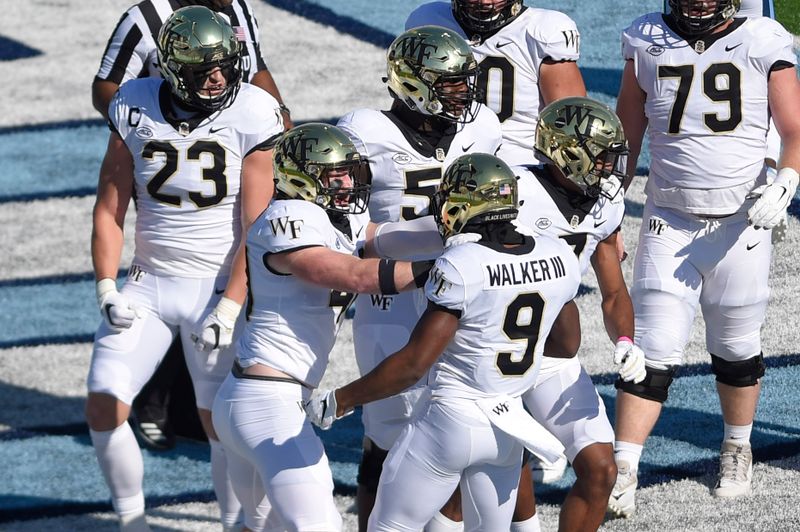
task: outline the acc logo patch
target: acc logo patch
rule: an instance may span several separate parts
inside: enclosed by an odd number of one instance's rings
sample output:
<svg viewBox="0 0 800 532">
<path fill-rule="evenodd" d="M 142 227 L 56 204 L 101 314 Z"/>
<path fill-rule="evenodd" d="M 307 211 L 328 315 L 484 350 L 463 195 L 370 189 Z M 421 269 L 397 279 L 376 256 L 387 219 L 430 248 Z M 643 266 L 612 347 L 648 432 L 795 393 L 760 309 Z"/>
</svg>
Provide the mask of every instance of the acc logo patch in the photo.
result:
<svg viewBox="0 0 800 532">
<path fill-rule="evenodd" d="M 654 56 L 658 56 L 664 53 L 666 50 L 662 47 L 654 44 L 649 47 L 648 47 L 646 51 L 650 54 Z"/>
<path fill-rule="evenodd" d="M 540 219 L 536 220 L 535 225 L 538 229 L 542 230 L 546 230 L 548 228 L 552 225 L 552 221 L 548 218 L 538 218 Z"/>
<path fill-rule="evenodd" d="M 151 138 L 154 134 L 152 130 L 148 127 L 144 126 L 136 129 L 135 134 L 138 138 L 145 139 Z"/>
<path fill-rule="evenodd" d="M 412 159 L 411 160 L 411 156 L 405 153 L 396 153 L 392 158 L 392 160 L 396 163 L 400 165 L 404 165 L 410 163 Z"/>
</svg>

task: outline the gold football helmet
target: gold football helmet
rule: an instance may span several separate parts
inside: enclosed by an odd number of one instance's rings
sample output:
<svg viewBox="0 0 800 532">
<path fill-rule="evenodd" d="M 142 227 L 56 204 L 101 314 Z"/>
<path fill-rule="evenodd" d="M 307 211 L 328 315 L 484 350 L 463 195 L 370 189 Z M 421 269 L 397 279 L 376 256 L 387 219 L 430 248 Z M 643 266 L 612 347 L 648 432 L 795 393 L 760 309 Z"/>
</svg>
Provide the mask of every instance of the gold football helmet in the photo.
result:
<svg viewBox="0 0 800 532">
<path fill-rule="evenodd" d="M 174 11 L 160 29 L 157 40 L 157 52 L 160 70 L 176 98 L 189 107 L 211 112 L 222 109 L 231 103 L 239 89 L 242 75 L 240 63 L 241 47 L 232 28 L 224 17 L 203 6 L 188 6 Z M 210 72 L 219 67 L 226 80 L 226 86 L 219 95 L 203 95 L 200 91 Z"/>
<path fill-rule="evenodd" d="M 513 20 L 522 10 L 523 4 L 522 0 L 495 0 L 488 2 L 477 0 L 452 0 L 452 10 L 454 17 L 465 30 L 481 35 L 491 32 L 504 26 Z"/>
<path fill-rule="evenodd" d="M 327 210 L 355 214 L 366 212 L 369 197 L 371 177 L 368 161 L 359 154 L 349 137 L 337 127 L 323 123 L 307 123 L 291 129 L 283 134 L 273 151 L 274 180 L 279 199 L 299 199 L 312 202 Z"/>
<path fill-rule="evenodd" d="M 585 97 L 571 97 L 558 100 L 545 107 L 540 113 L 536 128 L 534 148 L 537 154 L 543 157 L 561 171 L 564 176 L 578 185 L 587 195 L 596 196 L 602 194 L 604 180 L 614 175 L 621 183 L 624 175 L 620 173 L 621 158 L 629 153 L 628 146 L 621 122 L 615 113 L 606 105 Z M 618 192 L 618 186 L 613 189 Z"/>
<path fill-rule="evenodd" d="M 471 223 L 486 223 L 508 221 L 516 218 L 518 211 L 517 205 L 518 199 L 517 178 L 511 169 L 500 159 L 492 155 L 481 153 L 473 153 L 460 156 L 447 168 L 433 200 L 433 214 L 444 239 L 463 231 L 464 227 Z"/>
<path fill-rule="evenodd" d="M 387 84 L 392 95 L 404 102 L 410 108 L 423 114 L 436 116 L 453 122 L 466 123 L 474 120 L 476 108 L 473 104 L 477 96 L 476 79 L 478 72 L 477 63 L 469 46 L 464 39 L 454 32 L 440 26 L 423 26 L 409 30 L 398 36 L 390 46 L 387 53 Z"/>
<path fill-rule="evenodd" d="M 741 0 L 669 0 L 670 14 L 680 30 L 690 35 L 703 35 L 734 17 L 741 5 Z"/>
</svg>

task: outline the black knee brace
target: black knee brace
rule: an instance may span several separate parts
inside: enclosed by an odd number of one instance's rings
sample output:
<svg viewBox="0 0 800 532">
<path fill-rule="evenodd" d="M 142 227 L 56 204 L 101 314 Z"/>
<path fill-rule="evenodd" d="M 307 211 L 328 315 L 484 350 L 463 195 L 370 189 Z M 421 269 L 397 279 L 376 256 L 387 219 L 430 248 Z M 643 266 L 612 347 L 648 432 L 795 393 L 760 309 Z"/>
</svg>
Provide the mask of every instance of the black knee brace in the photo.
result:
<svg viewBox="0 0 800 532">
<path fill-rule="evenodd" d="M 712 369 L 716 377 L 716 381 L 728 385 L 736 387 L 747 387 L 756 385 L 759 378 L 763 377 L 765 373 L 765 366 L 763 358 L 763 353 L 759 353 L 758 355 L 746 360 L 730 362 L 711 353 L 712 365 Z"/>
<path fill-rule="evenodd" d="M 672 382 L 674 375 L 679 366 L 669 366 L 664 370 L 648 367 L 646 369 L 646 378 L 640 383 L 636 384 L 631 381 L 623 381 L 620 377 L 615 381 L 615 387 L 633 395 L 646 399 L 662 403 L 666 401 L 668 397 L 668 389 Z"/>
<path fill-rule="evenodd" d="M 373 493 L 377 493 L 377 489 L 382 470 L 383 464 L 389 452 L 380 448 L 369 438 L 365 438 L 363 447 L 362 456 L 357 475 L 357 481 L 358 485 L 363 487 Z"/>
</svg>

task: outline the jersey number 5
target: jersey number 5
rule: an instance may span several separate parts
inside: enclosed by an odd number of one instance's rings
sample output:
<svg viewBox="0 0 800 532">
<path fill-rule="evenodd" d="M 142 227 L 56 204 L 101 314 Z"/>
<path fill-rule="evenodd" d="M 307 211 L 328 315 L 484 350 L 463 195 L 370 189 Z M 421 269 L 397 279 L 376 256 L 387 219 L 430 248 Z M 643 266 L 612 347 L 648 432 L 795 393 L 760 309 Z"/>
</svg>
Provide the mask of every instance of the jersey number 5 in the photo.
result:
<svg viewBox="0 0 800 532">
<path fill-rule="evenodd" d="M 534 362 L 534 353 L 539 339 L 541 324 L 545 302 L 539 292 L 519 294 L 507 308 L 503 326 L 503 331 L 508 338 L 513 341 L 527 342 L 523 357 L 518 360 L 513 360 L 513 353 L 507 352 L 498 352 L 495 365 L 504 376 L 518 376 L 523 375 L 530 369 Z"/>
<path fill-rule="evenodd" d="M 702 75 L 702 89 L 705 96 L 714 102 L 727 102 L 729 110 L 727 119 L 720 119 L 718 113 L 703 113 L 703 122 L 712 132 L 719 133 L 733 131 L 742 122 L 741 75 L 741 71 L 731 63 L 716 63 L 709 66 Z M 694 76 L 694 65 L 659 65 L 658 70 L 658 79 L 664 79 L 675 78 L 679 79 L 676 95 L 669 116 L 668 133 L 673 134 L 678 134 Z"/>
<path fill-rule="evenodd" d="M 227 194 L 227 181 L 225 173 L 226 165 L 226 150 L 216 142 L 208 141 L 197 141 L 186 151 L 186 160 L 199 160 L 202 153 L 210 153 L 213 157 L 213 165 L 202 169 L 202 179 L 210 181 L 215 185 L 215 193 L 209 197 L 197 191 L 188 191 L 188 198 L 200 208 L 210 207 L 219 203 Z M 182 200 L 181 196 L 165 193 L 160 190 L 163 186 L 178 170 L 179 154 L 178 149 L 168 142 L 152 141 L 143 146 L 142 157 L 146 159 L 152 159 L 156 153 L 163 153 L 165 157 L 164 166 L 151 178 L 146 187 L 151 197 L 160 202 L 180 207 Z"/>
</svg>

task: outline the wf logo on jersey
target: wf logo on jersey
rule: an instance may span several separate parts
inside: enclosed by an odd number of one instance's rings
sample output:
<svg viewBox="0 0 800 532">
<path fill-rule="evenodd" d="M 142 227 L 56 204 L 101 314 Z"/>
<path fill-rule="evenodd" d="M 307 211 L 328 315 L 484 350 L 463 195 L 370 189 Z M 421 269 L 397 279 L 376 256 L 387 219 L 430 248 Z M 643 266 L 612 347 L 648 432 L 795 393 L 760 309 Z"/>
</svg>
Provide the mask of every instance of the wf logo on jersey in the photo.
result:
<svg viewBox="0 0 800 532">
<path fill-rule="evenodd" d="M 140 282 L 146 274 L 146 272 L 140 268 L 137 264 L 132 264 L 129 269 L 128 274 L 128 279 L 133 282 Z"/>
<path fill-rule="evenodd" d="M 389 311 L 392 305 L 393 301 L 393 296 L 386 296 L 378 294 L 371 294 L 370 296 L 372 307 L 380 311 L 384 312 Z"/>
<path fill-rule="evenodd" d="M 435 287 L 433 291 L 434 295 L 438 296 L 442 296 L 448 289 L 452 287 L 452 283 L 446 279 L 443 272 L 439 268 L 434 267 L 430 272 L 429 277 L 429 282 Z"/>
<path fill-rule="evenodd" d="M 493 407 L 492 410 L 495 414 L 499 416 L 500 415 L 508 412 L 509 411 L 509 407 L 508 402 L 502 402 Z"/>
<path fill-rule="evenodd" d="M 664 230 L 669 227 L 667 223 L 662 219 L 650 217 L 649 222 L 649 234 L 661 235 Z"/>
<path fill-rule="evenodd" d="M 565 43 L 567 47 L 571 47 L 577 50 L 579 49 L 580 37 L 579 33 L 575 30 L 563 30 L 562 33 L 565 39 Z"/>
<path fill-rule="evenodd" d="M 301 231 L 301 227 L 305 224 L 303 220 L 290 220 L 288 216 L 275 219 L 270 219 L 269 222 L 274 236 L 279 234 L 284 235 L 291 234 L 290 239 L 295 239 L 299 237 Z"/>
</svg>

